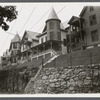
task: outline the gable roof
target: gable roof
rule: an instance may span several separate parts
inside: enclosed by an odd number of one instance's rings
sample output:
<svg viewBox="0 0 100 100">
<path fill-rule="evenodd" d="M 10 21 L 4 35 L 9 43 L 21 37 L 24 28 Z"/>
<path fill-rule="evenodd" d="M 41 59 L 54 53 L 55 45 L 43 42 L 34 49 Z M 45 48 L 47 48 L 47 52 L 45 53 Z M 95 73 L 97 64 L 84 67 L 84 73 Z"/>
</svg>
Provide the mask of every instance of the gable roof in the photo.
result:
<svg viewBox="0 0 100 100">
<path fill-rule="evenodd" d="M 19 37 L 18 32 L 11 41 L 11 43 L 18 42 L 22 41 L 21 40 L 20 35 Z"/>
<path fill-rule="evenodd" d="M 88 6 L 84 6 L 79 16 L 81 17 L 84 13 L 86 10 Z"/>
<path fill-rule="evenodd" d="M 33 40 L 37 40 L 39 39 L 35 36 L 39 35 L 39 33 L 26 30 L 24 33 L 23 37 L 22 38 L 22 42 L 23 40 L 23 39 L 25 37 L 26 33 L 30 39 L 31 38 Z"/>
<path fill-rule="evenodd" d="M 68 24 L 72 24 L 71 23 L 79 20 L 79 17 L 75 16 L 72 16 L 68 23 Z"/>
</svg>

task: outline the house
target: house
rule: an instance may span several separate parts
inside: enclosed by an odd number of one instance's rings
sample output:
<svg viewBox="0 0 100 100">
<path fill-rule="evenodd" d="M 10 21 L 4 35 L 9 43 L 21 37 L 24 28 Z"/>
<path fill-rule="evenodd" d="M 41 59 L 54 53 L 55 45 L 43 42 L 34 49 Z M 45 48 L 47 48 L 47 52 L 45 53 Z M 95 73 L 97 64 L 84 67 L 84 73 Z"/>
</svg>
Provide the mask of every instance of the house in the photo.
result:
<svg viewBox="0 0 100 100">
<path fill-rule="evenodd" d="M 63 42 L 66 38 L 66 33 L 65 28 L 63 24 L 62 22 L 61 24 L 61 20 L 58 17 L 54 9 L 55 8 L 52 8 L 48 18 L 45 23 L 45 26 L 42 32 L 42 33 L 33 32 L 29 31 L 25 31 L 25 32 L 22 38 L 21 43 L 21 53 L 22 55 L 21 60 L 29 60 L 36 59 L 44 57 L 44 58 L 47 57 L 51 57 L 55 55 L 56 54 L 60 54 L 68 52 L 66 50 L 66 45 L 65 47 Z"/>
<path fill-rule="evenodd" d="M 85 32 L 83 24 L 84 23 L 84 19 L 83 18 L 75 17 L 77 16 L 72 16 L 68 23 L 70 26 L 68 29 L 68 33 L 66 38 L 67 40 L 67 52 L 76 51 L 77 50 L 81 50 L 85 49 L 85 43 L 84 38 Z"/>
<path fill-rule="evenodd" d="M 39 44 L 39 40 L 38 39 L 36 36 L 40 34 L 36 32 L 26 31 L 25 31 L 21 41 L 21 53 L 22 57 L 21 55 L 21 60 L 26 60 L 30 58 L 33 54 L 32 52 L 34 52 L 30 49 L 33 47 Z"/>
<path fill-rule="evenodd" d="M 85 39 L 86 45 L 87 43 L 87 48 L 100 46 L 100 15 L 99 10 L 100 12 L 100 6 L 85 6 L 81 12 L 79 16 L 81 16 L 79 17 L 84 19 L 84 24 L 83 22 L 84 28 L 86 33 L 84 37 Z"/>
<path fill-rule="evenodd" d="M 21 39 L 19 35 L 18 36 L 18 32 L 11 41 L 10 47 L 9 50 L 11 52 L 11 56 L 10 60 L 11 58 L 11 63 L 15 63 L 19 61 L 21 57 Z"/>
<path fill-rule="evenodd" d="M 84 7 L 79 16 L 80 17 L 74 16 L 73 15 L 67 23 L 67 21 L 63 23 L 61 21 L 58 17 L 54 9 L 55 8 L 52 8 L 49 15 L 47 20 L 45 21 L 45 25 L 42 32 L 40 33 L 28 31 L 27 30 L 25 31 L 23 36 L 22 39 L 20 38 L 18 34 L 16 34 L 14 38 L 11 41 L 9 52 L 10 52 L 10 59 L 11 63 L 16 63 L 20 61 L 22 62 L 24 61 L 31 60 L 44 59 L 42 58 L 48 59 L 56 55 L 64 54 L 72 52 L 79 50 L 90 49 L 88 48 L 96 47 L 100 46 L 100 33 L 99 35 L 100 29 L 100 15 L 99 13 L 100 7 L 91 6 L 87 6 L 85 7 Z M 3 56 L 4 58 L 5 60 L 5 56 Z"/>
<path fill-rule="evenodd" d="M 99 35 L 100 27 L 99 29 L 100 23 L 100 15 L 99 13 L 100 7 L 94 6 L 87 6 L 85 7 L 84 7 L 79 16 L 80 17 L 74 16 L 72 16 L 68 23 L 70 26 L 68 30 L 68 33 L 66 37 L 67 41 L 66 39 L 67 43 L 66 41 L 67 47 L 67 52 L 75 51 L 78 50 L 82 50 L 87 49 L 92 47 L 96 47 L 100 45 L 100 33 Z"/>
<path fill-rule="evenodd" d="M 65 35 L 66 37 L 66 32 L 64 27 L 63 24 L 62 22 L 61 24 L 61 21 L 58 17 L 53 7 L 52 9 L 47 20 L 46 19 L 46 24 L 43 30 L 42 34 L 41 34 L 37 36 L 39 39 L 39 44 L 46 43 L 47 41 L 50 45 L 51 43 L 51 48 L 53 48 L 56 52 L 58 50 L 59 52 L 59 50 L 63 52 L 64 52 L 64 49 L 62 43 L 64 39 Z"/>
<path fill-rule="evenodd" d="M 6 52 L 3 53 L 3 56 L 1 56 L 1 64 L 2 66 L 9 65 L 10 61 L 11 54 L 8 48 L 6 51 Z"/>
</svg>

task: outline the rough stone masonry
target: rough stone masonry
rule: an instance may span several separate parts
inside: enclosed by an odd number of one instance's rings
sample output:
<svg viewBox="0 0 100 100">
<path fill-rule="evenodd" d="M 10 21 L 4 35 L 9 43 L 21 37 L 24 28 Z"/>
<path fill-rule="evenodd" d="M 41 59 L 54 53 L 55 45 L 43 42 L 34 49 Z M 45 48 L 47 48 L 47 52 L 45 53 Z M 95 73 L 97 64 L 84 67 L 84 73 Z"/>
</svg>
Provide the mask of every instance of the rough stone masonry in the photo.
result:
<svg viewBox="0 0 100 100">
<path fill-rule="evenodd" d="M 71 66 L 66 67 L 62 67 L 54 68 L 56 67 L 48 68 L 44 67 L 41 71 L 37 78 L 34 82 L 31 82 L 31 88 L 30 86 L 27 92 L 26 90 L 26 92 L 34 94 L 35 93 L 46 93 L 51 94 L 72 93 L 100 93 L 100 65 L 98 64 L 99 65 L 94 65 L 90 66 L 90 65 L 85 66 L 79 65 L 81 66 L 75 66 L 71 67 Z"/>
</svg>

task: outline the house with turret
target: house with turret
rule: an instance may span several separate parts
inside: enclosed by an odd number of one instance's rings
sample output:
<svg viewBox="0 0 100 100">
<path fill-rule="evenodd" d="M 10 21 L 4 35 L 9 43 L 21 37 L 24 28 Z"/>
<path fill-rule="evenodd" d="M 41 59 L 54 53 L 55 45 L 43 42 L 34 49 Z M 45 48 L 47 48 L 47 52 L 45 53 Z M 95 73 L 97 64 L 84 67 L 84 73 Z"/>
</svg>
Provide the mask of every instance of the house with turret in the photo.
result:
<svg viewBox="0 0 100 100">
<path fill-rule="evenodd" d="M 50 12 L 48 17 L 45 22 L 45 25 L 42 32 L 40 33 L 25 30 L 22 40 L 17 33 L 14 38 L 11 41 L 9 52 L 11 53 L 10 58 L 11 63 L 18 63 L 20 60 L 20 62 L 36 60 L 41 59 L 48 59 L 56 55 L 59 55 L 68 53 L 80 50 L 83 50 L 91 48 L 100 46 L 100 36 L 99 31 L 100 31 L 99 27 L 100 21 L 99 19 L 100 15 L 99 13 L 100 7 L 89 6 L 87 7 L 88 6 L 84 7 L 79 16 L 80 17 L 74 16 L 72 16 L 68 22 L 67 23 L 67 24 L 61 22 L 61 21 L 57 15 L 53 7 L 52 8 Z"/>
<path fill-rule="evenodd" d="M 11 63 L 16 63 L 20 60 L 21 56 L 21 39 L 19 35 L 17 33 L 11 41 L 9 50 L 11 53 L 11 58 L 10 59 Z"/>
<path fill-rule="evenodd" d="M 31 59 L 36 59 L 40 58 L 44 57 L 42 58 L 49 57 L 53 57 L 55 55 L 60 54 L 64 54 L 68 51 L 66 51 L 66 45 L 65 47 L 63 42 L 65 38 L 66 40 L 66 32 L 64 27 L 62 23 L 61 22 L 61 21 L 58 17 L 54 9 L 55 8 L 52 8 L 48 18 L 45 22 L 45 26 L 41 34 L 40 32 L 38 35 L 38 32 L 35 38 L 34 36 L 34 40 L 35 40 L 33 43 L 34 44 L 35 42 L 35 45 L 33 45 L 33 48 L 31 45 L 31 49 L 28 51 L 32 52 L 30 54 Z M 37 43 L 36 45 L 36 40 L 35 39 L 37 39 Z M 34 34 L 35 36 L 35 33 Z"/>
</svg>

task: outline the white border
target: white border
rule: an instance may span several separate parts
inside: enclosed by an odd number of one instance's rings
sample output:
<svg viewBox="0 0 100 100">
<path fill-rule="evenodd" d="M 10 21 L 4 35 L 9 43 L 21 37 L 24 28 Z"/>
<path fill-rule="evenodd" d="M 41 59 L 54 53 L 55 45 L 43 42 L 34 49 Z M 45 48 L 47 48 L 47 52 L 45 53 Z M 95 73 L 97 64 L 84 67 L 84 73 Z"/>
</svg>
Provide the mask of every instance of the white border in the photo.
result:
<svg viewBox="0 0 100 100">
<path fill-rule="evenodd" d="M 82 98 L 89 97 L 93 97 L 91 98 L 95 97 L 93 98 L 97 97 L 96 98 L 100 97 L 100 93 L 97 93 L 93 94 L 95 93 L 91 94 L 87 94 L 81 93 L 83 94 L 76 94 L 78 93 L 74 94 L 69 94 L 65 93 L 67 94 L 0 94 L 0 97 L 5 97 L 6 98 L 11 97 L 9 98 L 17 97 L 19 98 L 20 97 L 24 98 L 23 97 L 25 98 L 26 96 L 26 98 L 31 97 L 39 97 L 37 98 L 42 97 L 84 97 Z M 47 5 L 45 4 L 50 4 L 54 3 L 55 4 L 60 4 L 58 3 L 63 4 L 67 3 L 70 4 L 75 3 L 75 5 L 83 3 L 87 5 L 86 6 L 92 5 L 91 4 L 96 6 L 100 6 L 100 2 L 71 2 L 73 3 L 69 2 L 47 2 L 49 3 L 45 2 L 47 3 L 42 2 L 38 3 L 34 2 L 28 2 L 30 3 L 24 2 L 25 3 L 21 2 L 20 3 L 16 2 L 15 3 L 13 2 L 8 2 L 6 3 L 0 3 L 0 5 L 5 5 L 12 4 L 10 5 L 18 4 L 18 5 L 22 4 L 20 5 L 24 4 L 24 5 L 28 4 L 32 5 L 33 3 L 36 4 L 40 4 L 41 5 L 42 4 Z"/>
</svg>

